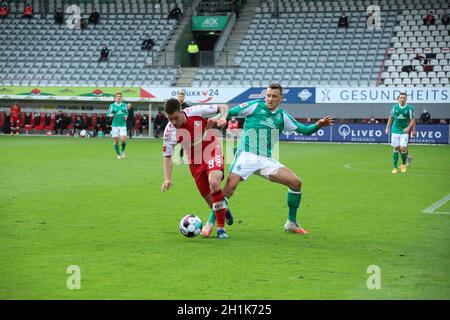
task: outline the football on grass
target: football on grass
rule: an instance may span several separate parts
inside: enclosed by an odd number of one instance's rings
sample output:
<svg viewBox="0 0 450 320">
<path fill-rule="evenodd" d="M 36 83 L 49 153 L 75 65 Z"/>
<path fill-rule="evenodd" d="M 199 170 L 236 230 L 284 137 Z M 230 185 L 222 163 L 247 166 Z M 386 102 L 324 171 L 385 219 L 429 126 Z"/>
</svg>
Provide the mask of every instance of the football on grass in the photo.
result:
<svg viewBox="0 0 450 320">
<path fill-rule="evenodd" d="M 203 225 L 201 220 L 198 216 L 194 215 L 190 214 L 192 215 L 187 215 L 182 218 L 179 224 L 179 228 L 181 233 L 185 236 L 190 238 L 199 235 L 201 231 Z"/>
</svg>

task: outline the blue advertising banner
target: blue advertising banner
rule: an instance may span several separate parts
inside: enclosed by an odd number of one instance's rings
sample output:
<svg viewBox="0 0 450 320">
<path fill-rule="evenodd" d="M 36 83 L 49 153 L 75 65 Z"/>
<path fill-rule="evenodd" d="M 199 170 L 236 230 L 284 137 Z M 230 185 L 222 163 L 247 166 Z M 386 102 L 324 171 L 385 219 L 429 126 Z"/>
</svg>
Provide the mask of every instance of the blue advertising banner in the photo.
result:
<svg viewBox="0 0 450 320">
<path fill-rule="evenodd" d="M 416 136 L 411 138 L 410 141 L 411 143 L 430 144 L 449 144 L 449 125 L 417 125 L 417 131 Z"/>
<path fill-rule="evenodd" d="M 311 135 L 303 135 L 299 133 L 293 132 L 295 133 L 289 133 L 287 134 L 283 132 L 280 136 L 280 141 L 302 141 L 323 142 L 330 142 L 331 140 L 331 127 L 326 127 L 320 129 L 315 133 Z"/>
<path fill-rule="evenodd" d="M 332 127 L 332 142 L 347 142 L 370 143 L 388 143 L 388 135 L 385 134 L 385 130 L 386 126 L 385 124 L 337 124 Z"/>
<path fill-rule="evenodd" d="M 310 136 L 306 136 L 296 133 L 285 134 L 284 131 L 280 136 L 280 141 L 300 141 L 323 142 L 370 143 L 390 143 L 390 139 L 385 133 L 386 124 L 336 124 L 330 127 L 322 128 L 317 132 Z M 449 144 L 449 125 L 417 125 L 417 133 L 415 137 L 411 137 L 410 143 L 431 144 Z"/>
<path fill-rule="evenodd" d="M 283 88 L 284 103 L 301 104 L 314 104 L 316 99 L 316 92 L 314 87 L 293 87 L 289 88 Z M 266 87 L 252 87 L 243 92 L 236 96 L 232 99 L 227 102 L 232 103 L 238 104 L 249 101 L 257 99 L 264 99 L 265 97 Z"/>
</svg>

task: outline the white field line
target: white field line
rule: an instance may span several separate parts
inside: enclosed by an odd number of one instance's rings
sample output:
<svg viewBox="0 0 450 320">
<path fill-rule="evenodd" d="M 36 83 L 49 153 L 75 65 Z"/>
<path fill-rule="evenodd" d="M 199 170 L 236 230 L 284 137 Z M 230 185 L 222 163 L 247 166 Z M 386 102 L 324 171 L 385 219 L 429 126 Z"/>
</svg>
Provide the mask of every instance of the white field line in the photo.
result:
<svg viewBox="0 0 450 320">
<path fill-rule="evenodd" d="M 423 213 L 436 214 L 450 214 L 450 212 L 435 212 L 435 210 L 439 208 L 445 204 L 446 202 L 450 200 L 450 194 L 447 194 L 446 196 L 434 203 L 430 206 L 422 211 Z"/>
</svg>

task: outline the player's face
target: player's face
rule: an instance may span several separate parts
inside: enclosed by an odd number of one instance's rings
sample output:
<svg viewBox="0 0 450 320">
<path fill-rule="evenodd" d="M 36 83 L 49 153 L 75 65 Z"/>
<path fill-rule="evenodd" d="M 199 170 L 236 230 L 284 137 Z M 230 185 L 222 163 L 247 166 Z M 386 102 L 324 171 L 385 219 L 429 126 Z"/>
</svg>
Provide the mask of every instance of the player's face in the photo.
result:
<svg viewBox="0 0 450 320">
<path fill-rule="evenodd" d="M 179 111 L 177 111 L 170 115 L 168 115 L 169 122 L 170 121 L 175 128 L 179 128 L 183 125 L 184 121 L 184 117 L 183 112 Z"/>
<path fill-rule="evenodd" d="M 185 99 L 185 96 L 181 94 L 180 95 L 179 93 L 177 98 L 181 105 L 184 101 Z"/>
<path fill-rule="evenodd" d="M 117 104 L 121 103 L 122 99 L 122 95 L 116 95 L 115 98 L 116 103 L 119 103 Z"/>
<path fill-rule="evenodd" d="M 281 102 L 283 98 L 283 97 L 279 89 L 275 89 L 267 88 L 266 94 L 265 101 L 267 105 L 271 110 L 275 110 Z"/>
<path fill-rule="evenodd" d="M 407 97 L 405 95 L 401 95 L 398 97 L 398 101 L 401 106 L 405 105 L 407 100 Z"/>
</svg>

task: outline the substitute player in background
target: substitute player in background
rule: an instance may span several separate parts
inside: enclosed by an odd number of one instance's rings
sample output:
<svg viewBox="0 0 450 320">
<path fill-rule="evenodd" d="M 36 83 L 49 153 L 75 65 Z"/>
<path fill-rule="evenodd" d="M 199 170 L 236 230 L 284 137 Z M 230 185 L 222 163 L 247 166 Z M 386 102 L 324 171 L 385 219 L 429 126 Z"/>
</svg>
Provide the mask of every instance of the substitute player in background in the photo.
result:
<svg viewBox="0 0 450 320">
<path fill-rule="evenodd" d="M 228 198 L 232 196 L 240 182 L 247 179 L 251 174 L 255 173 L 273 182 L 282 184 L 288 187 L 287 197 L 288 213 L 288 219 L 284 226 L 285 231 L 301 234 L 308 234 L 309 232 L 301 227 L 297 221 L 297 211 L 300 204 L 302 193 L 302 182 L 292 171 L 276 160 L 272 158 L 272 148 L 279 139 L 279 134 L 283 131 L 287 133 L 296 132 L 307 135 L 311 135 L 322 127 L 330 125 L 335 121 L 330 117 L 322 118 L 314 124 L 306 126 L 298 122 L 284 110 L 278 108 L 283 99 L 283 93 L 282 86 L 278 84 L 271 84 L 266 91 L 265 102 L 261 100 L 256 100 L 241 104 L 229 110 L 228 117 L 245 117 L 245 121 L 238 147 L 224 190 L 225 196 Z M 212 224 L 206 223 L 203 229 L 212 228 Z"/>
<path fill-rule="evenodd" d="M 214 121 L 219 127 L 225 125 L 228 111 L 228 105 L 198 105 L 181 110 L 181 105 L 179 100 L 173 98 L 166 101 L 164 108 L 169 120 L 164 132 L 163 141 L 164 171 L 164 181 L 161 187 L 162 192 L 168 191 L 172 184 L 172 155 L 176 144 L 181 143 L 186 152 L 191 173 L 196 183 L 198 190 L 207 203 L 209 207 L 213 209 L 218 226 L 217 233 L 217 237 L 221 239 L 227 239 L 228 236 L 224 228 L 227 206 L 222 189 L 220 185 L 223 178 L 224 160 L 221 147 L 220 142 L 212 130 L 207 130 L 213 121 L 206 119 L 210 116 L 219 115 Z"/>
<path fill-rule="evenodd" d="M 21 110 L 19 106 L 15 103 L 10 109 L 10 133 L 11 135 L 15 134 L 18 135 L 20 131 L 20 126 L 19 128 L 20 120 L 20 112 Z"/>
<path fill-rule="evenodd" d="M 127 138 L 127 125 L 128 109 L 127 105 L 122 100 L 122 93 L 119 92 L 115 94 L 115 102 L 110 105 L 106 116 L 112 118 L 112 124 L 111 135 L 114 141 L 114 147 L 117 155 L 117 159 L 121 159 L 126 157 L 125 150 Z M 122 142 L 122 151 L 120 154 L 119 143 L 119 138 Z"/>
<path fill-rule="evenodd" d="M 398 103 L 393 106 L 386 126 L 385 133 L 388 134 L 391 132 L 391 144 L 394 148 L 393 153 L 393 168 L 392 173 L 397 175 L 398 169 L 398 165 L 399 151 L 401 154 L 402 163 L 400 172 L 405 173 L 407 169 L 406 160 L 407 162 L 407 151 L 409 136 L 409 131 L 411 128 L 415 128 L 415 120 L 413 107 L 407 104 L 407 97 L 406 93 L 400 93 L 397 99 Z"/>
</svg>

